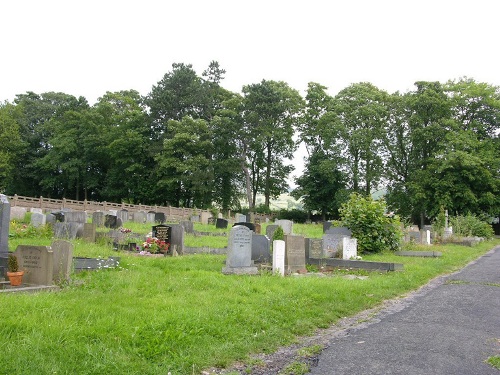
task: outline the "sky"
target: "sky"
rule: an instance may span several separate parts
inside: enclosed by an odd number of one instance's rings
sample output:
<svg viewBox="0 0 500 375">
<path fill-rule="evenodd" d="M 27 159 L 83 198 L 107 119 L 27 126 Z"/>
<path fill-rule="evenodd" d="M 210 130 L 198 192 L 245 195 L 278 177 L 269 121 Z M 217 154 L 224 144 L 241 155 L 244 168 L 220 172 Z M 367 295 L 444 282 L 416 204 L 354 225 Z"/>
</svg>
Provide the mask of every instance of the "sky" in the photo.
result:
<svg viewBox="0 0 500 375">
<path fill-rule="evenodd" d="M 444 82 L 465 76 L 500 87 L 500 27 L 498 23 L 500 0 L 342 0 L 174 0 L 92 0 L 80 1 L 58 0 L 1 0 L 0 5 L 0 102 L 13 100 L 15 95 L 31 91 L 38 93 L 53 91 L 85 97 L 92 106 L 105 92 L 134 89 L 144 96 L 172 67 L 172 63 L 191 64 L 200 76 L 213 59 L 228 72 L 220 85 L 231 91 L 240 92 L 243 86 L 266 80 L 284 81 L 304 95 L 308 82 L 317 82 L 327 87 L 332 96 L 353 83 L 370 82 L 380 89 L 393 93 L 412 90 L 416 81 L 437 81 Z"/>
</svg>

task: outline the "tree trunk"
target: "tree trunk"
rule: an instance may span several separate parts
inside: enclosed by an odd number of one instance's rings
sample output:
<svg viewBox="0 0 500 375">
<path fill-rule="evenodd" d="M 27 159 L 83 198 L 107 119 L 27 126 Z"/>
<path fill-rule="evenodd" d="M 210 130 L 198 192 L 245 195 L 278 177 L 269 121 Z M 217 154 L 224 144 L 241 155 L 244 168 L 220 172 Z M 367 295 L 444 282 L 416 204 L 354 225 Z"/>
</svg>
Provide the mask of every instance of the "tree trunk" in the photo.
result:
<svg viewBox="0 0 500 375">
<path fill-rule="evenodd" d="M 269 209 L 270 205 L 270 194 L 271 174 L 272 154 L 271 145 L 268 144 L 267 148 L 266 167 L 266 172 L 265 189 L 264 193 L 265 197 L 265 207 Z"/>
</svg>

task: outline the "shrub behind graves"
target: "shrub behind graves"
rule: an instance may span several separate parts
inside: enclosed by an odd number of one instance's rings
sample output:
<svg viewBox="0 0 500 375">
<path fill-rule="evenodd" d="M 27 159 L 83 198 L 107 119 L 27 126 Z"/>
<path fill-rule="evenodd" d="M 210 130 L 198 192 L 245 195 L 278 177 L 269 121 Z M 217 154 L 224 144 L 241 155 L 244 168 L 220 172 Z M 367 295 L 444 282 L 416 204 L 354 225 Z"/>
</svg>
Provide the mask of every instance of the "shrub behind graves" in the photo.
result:
<svg viewBox="0 0 500 375">
<path fill-rule="evenodd" d="M 341 206 L 340 211 L 342 225 L 348 227 L 352 232 L 352 237 L 357 239 L 359 253 L 376 253 L 385 250 L 390 250 L 395 251 L 399 249 L 401 236 L 400 222 L 397 216 L 391 217 L 386 214 L 386 205 L 384 200 L 373 200 L 372 196 L 366 197 L 355 193 L 350 196 L 350 200 Z"/>
<path fill-rule="evenodd" d="M 494 232 L 492 226 L 488 223 L 482 220 L 474 215 L 469 214 L 465 216 L 458 215 L 460 216 L 450 217 L 450 224 L 453 229 L 453 233 L 457 235 L 467 237 L 474 236 L 481 237 L 489 239 L 494 236 Z"/>
</svg>

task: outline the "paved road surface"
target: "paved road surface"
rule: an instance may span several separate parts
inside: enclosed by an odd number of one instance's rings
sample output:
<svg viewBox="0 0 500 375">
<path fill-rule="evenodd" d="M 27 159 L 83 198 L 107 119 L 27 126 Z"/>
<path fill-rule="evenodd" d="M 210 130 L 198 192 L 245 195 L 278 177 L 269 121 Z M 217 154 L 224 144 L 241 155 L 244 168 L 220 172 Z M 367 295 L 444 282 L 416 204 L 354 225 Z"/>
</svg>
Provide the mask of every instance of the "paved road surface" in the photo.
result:
<svg viewBox="0 0 500 375">
<path fill-rule="evenodd" d="M 330 346 L 321 353 L 317 367 L 313 367 L 310 374 L 317 375 L 333 374 L 338 375 L 382 374 L 427 375 L 433 374 L 482 375 L 500 375 L 500 371 L 485 363 L 488 357 L 500 354 L 500 247 L 497 247 L 486 254 L 457 273 L 435 280 L 413 297 L 405 301 L 402 308 L 383 312 L 372 323 L 351 329 L 345 337 L 338 337 L 330 341 Z"/>
</svg>

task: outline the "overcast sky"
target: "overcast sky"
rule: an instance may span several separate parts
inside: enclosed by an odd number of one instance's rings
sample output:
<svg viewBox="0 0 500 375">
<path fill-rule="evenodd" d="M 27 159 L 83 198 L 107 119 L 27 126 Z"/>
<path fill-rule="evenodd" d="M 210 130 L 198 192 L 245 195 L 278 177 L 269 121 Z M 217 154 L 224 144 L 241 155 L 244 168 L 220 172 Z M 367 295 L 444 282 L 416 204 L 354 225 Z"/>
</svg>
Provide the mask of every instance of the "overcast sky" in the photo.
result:
<svg viewBox="0 0 500 375">
<path fill-rule="evenodd" d="M 2 0 L 0 4 L 0 49 L 0 101 L 12 101 L 17 94 L 33 91 L 37 93 L 56 91 L 87 98 L 91 105 L 107 91 L 134 89 L 145 95 L 171 69 L 174 62 L 190 63 L 200 75 L 212 60 L 216 60 L 228 72 L 221 86 L 239 93 L 243 85 L 258 83 L 263 79 L 284 81 L 304 94 L 308 82 L 314 81 L 328 87 L 331 96 L 352 83 L 367 81 L 388 92 L 412 90 L 414 82 L 421 80 L 444 82 L 466 76 L 478 81 L 500 86 L 500 0 L 453 1 L 449 0 L 299 0 L 174 0 L 89 0 L 85 1 L 57 0 Z"/>
</svg>

